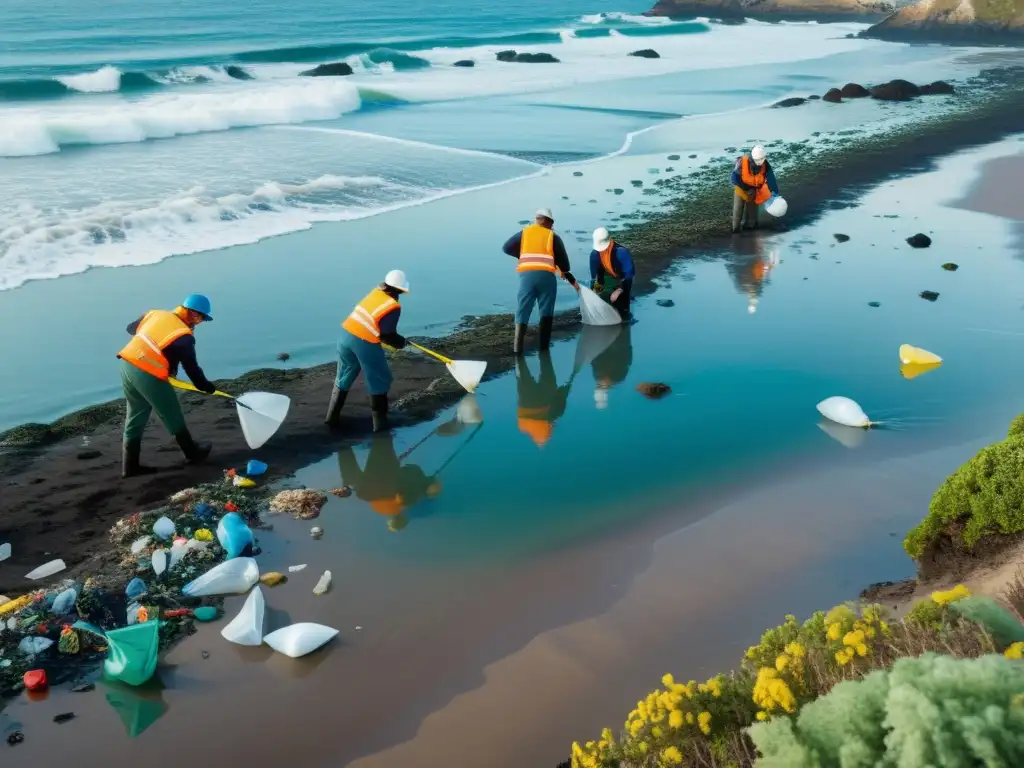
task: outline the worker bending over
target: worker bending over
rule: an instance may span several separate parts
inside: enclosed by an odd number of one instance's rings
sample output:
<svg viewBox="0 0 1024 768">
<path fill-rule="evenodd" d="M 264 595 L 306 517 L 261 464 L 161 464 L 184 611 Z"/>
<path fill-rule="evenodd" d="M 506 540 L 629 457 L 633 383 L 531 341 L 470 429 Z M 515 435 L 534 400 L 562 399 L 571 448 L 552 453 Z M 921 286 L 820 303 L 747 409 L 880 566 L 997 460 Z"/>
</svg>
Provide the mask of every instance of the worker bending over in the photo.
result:
<svg viewBox="0 0 1024 768">
<path fill-rule="evenodd" d="M 516 269 L 520 278 L 515 321 L 514 353 L 521 356 L 524 352 L 524 344 L 527 327 L 534 305 L 538 305 L 540 315 L 539 328 L 539 347 L 542 351 L 550 346 L 557 286 L 556 273 L 561 272 L 562 277 L 575 287 L 576 281 L 570 271 L 569 259 L 562 239 L 552 231 L 554 221 L 551 209 L 543 208 L 536 212 L 535 222 L 510 238 L 503 246 L 503 252 L 520 260 Z"/>
<path fill-rule="evenodd" d="M 742 224 L 748 229 L 756 229 L 758 225 L 758 207 L 771 197 L 778 194 L 778 186 L 773 170 L 767 160 L 764 148 L 759 145 L 754 147 L 748 155 L 737 158 L 730 178 L 735 190 L 732 217 L 732 233 L 739 233 Z"/>
<path fill-rule="evenodd" d="M 393 380 L 382 343 L 399 350 L 405 347 L 407 341 L 397 331 L 401 310 L 399 296 L 408 292 L 409 288 L 405 273 L 400 270 L 392 270 L 386 276 L 383 282 L 361 301 L 342 324 L 343 331 L 338 344 L 338 363 L 335 383 L 325 421 L 330 426 L 337 425 L 340 413 L 350 389 L 360 372 L 364 372 L 366 388 L 369 392 L 374 433 L 388 429 L 388 392 Z"/>
<path fill-rule="evenodd" d="M 592 289 L 599 294 L 603 293 L 606 289 L 610 290 L 609 303 L 618 310 L 624 322 L 628 322 L 631 318 L 630 304 L 631 300 L 631 289 L 635 274 L 635 267 L 629 250 L 613 240 L 607 228 L 601 227 L 593 232 L 593 249 L 590 255 L 590 268 L 592 280 Z"/>
<path fill-rule="evenodd" d="M 172 311 L 152 310 L 127 326 L 127 332 L 134 336 L 119 353 L 121 378 L 126 402 L 126 415 L 122 447 L 122 477 L 151 474 L 157 470 L 140 464 L 142 436 L 150 416 L 154 409 L 168 431 L 173 435 L 188 463 L 198 463 L 208 458 L 212 445 L 195 443 L 187 429 L 180 404 L 169 379 L 176 375 L 180 366 L 197 389 L 210 395 L 217 389 L 206 377 L 196 360 L 194 329 L 203 321 L 212 321 L 210 300 L 205 296 L 194 293 Z"/>
</svg>

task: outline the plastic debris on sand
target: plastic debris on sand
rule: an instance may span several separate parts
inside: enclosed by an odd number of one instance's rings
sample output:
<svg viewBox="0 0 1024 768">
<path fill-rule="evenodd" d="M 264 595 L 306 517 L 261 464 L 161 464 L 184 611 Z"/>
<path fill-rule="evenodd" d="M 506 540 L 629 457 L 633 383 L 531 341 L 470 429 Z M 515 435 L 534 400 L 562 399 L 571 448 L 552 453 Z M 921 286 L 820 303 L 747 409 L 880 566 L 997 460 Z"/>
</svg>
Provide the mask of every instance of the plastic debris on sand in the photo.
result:
<svg viewBox="0 0 1024 768">
<path fill-rule="evenodd" d="M 326 593 L 330 586 L 332 578 L 331 572 L 328 570 L 323 573 L 313 590 L 313 593 L 318 596 Z"/>
<path fill-rule="evenodd" d="M 62 559 L 56 559 L 36 568 L 25 576 L 26 579 L 35 580 L 46 578 L 62 571 L 67 567 Z"/>
<path fill-rule="evenodd" d="M 338 634 L 338 630 L 314 623 L 297 623 L 268 634 L 263 641 L 274 650 L 292 658 L 298 658 L 306 655 L 318 649 L 330 641 Z"/>
<path fill-rule="evenodd" d="M 293 489 L 279 492 L 270 502 L 269 509 L 271 513 L 288 513 L 297 519 L 312 519 L 319 515 L 321 509 L 327 501 L 327 495 L 321 492 L 307 489 Z"/>
</svg>

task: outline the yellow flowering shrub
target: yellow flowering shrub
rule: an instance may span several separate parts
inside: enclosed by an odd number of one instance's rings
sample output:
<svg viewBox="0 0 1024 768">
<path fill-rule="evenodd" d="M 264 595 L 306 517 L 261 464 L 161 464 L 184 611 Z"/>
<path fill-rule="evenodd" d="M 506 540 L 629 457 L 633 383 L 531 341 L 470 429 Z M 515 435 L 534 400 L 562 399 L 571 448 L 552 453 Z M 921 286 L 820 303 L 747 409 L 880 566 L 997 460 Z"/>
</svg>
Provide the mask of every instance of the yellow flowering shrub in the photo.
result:
<svg viewBox="0 0 1024 768">
<path fill-rule="evenodd" d="M 1004 655 L 1006 658 L 1018 660 L 1024 659 L 1024 642 L 1015 642 L 1004 651 Z"/>
</svg>

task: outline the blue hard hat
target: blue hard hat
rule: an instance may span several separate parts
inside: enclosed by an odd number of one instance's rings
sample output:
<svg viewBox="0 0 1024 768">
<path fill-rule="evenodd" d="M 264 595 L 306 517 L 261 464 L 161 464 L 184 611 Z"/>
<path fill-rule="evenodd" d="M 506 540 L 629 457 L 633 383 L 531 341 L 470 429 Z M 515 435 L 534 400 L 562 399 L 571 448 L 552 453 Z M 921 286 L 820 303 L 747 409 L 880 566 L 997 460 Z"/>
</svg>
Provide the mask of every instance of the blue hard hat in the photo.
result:
<svg viewBox="0 0 1024 768">
<path fill-rule="evenodd" d="M 210 300 L 205 295 L 197 294 L 192 294 L 186 298 L 182 304 L 184 308 L 191 310 L 203 315 L 207 321 L 212 321 Z"/>
</svg>

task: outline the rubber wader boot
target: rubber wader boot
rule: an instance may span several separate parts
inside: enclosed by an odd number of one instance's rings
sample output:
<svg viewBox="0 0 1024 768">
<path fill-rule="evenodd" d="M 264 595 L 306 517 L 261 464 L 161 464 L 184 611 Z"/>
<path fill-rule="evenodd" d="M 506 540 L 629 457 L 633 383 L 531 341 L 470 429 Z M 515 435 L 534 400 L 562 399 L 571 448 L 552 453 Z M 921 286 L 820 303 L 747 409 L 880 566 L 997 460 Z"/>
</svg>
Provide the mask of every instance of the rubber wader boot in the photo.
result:
<svg viewBox="0 0 1024 768">
<path fill-rule="evenodd" d="M 388 397 L 386 393 L 382 395 L 371 395 L 371 412 L 373 425 L 372 430 L 375 433 L 386 431 L 389 427 L 388 412 Z"/>
<path fill-rule="evenodd" d="M 191 464 L 197 464 L 203 462 L 209 455 L 212 449 L 212 445 L 208 443 L 196 443 L 187 428 L 185 428 L 174 436 L 187 462 Z"/>
<path fill-rule="evenodd" d="M 514 338 L 513 351 L 516 356 L 522 356 L 524 353 L 525 340 L 527 329 L 527 324 L 515 324 L 515 334 Z"/>
<path fill-rule="evenodd" d="M 122 446 L 122 478 L 154 474 L 157 470 L 154 468 L 140 465 L 141 445 L 141 440 L 124 440 Z"/>
<path fill-rule="evenodd" d="M 329 426 L 337 426 L 341 410 L 344 405 L 347 395 L 347 391 L 339 388 L 336 385 L 333 389 L 327 413 L 325 420 L 325 424 Z"/>
<path fill-rule="evenodd" d="M 552 332 L 554 317 L 541 317 L 539 324 L 539 350 L 544 350 L 549 349 Z"/>
</svg>

